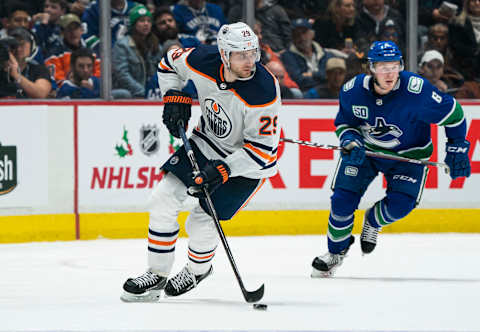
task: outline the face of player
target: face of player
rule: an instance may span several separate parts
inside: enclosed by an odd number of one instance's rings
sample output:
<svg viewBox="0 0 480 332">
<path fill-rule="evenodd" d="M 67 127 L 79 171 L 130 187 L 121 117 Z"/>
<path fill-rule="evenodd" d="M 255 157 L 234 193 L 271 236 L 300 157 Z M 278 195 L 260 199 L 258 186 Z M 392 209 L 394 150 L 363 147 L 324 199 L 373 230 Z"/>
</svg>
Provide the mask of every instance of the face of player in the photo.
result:
<svg viewBox="0 0 480 332">
<path fill-rule="evenodd" d="M 399 61 L 395 61 L 391 62 L 378 62 L 374 64 L 374 75 L 376 79 L 376 82 L 374 86 L 376 92 L 382 95 L 389 93 L 395 86 L 399 77 L 399 73 L 401 68 L 401 65 Z"/>
<path fill-rule="evenodd" d="M 56 22 L 59 18 L 61 15 L 65 14 L 65 10 L 63 10 L 59 3 L 53 3 L 48 0 L 46 0 L 45 4 L 44 11 L 50 15 L 49 22 Z"/>
<path fill-rule="evenodd" d="M 235 52 L 231 52 L 230 57 L 230 71 L 238 77 L 241 78 L 245 78 L 249 77 L 254 69 L 257 55 L 257 50 L 247 50 L 249 51 Z"/>
<path fill-rule="evenodd" d="M 78 59 L 77 57 L 73 70 L 75 78 L 76 81 L 80 82 L 80 81 L 89 79 L 93 74 L 93 62 L 91 58 L 89 57 L 79 57 Z"/>
<path fill-rule="evenodd" d="M 147 36 L 150 32 L 151 31 L 152 23 L 151 18 L 147 16 L 143 16 L 136 21 L 135 26 L 137 33 L 143 36 Z"/>
</svg>

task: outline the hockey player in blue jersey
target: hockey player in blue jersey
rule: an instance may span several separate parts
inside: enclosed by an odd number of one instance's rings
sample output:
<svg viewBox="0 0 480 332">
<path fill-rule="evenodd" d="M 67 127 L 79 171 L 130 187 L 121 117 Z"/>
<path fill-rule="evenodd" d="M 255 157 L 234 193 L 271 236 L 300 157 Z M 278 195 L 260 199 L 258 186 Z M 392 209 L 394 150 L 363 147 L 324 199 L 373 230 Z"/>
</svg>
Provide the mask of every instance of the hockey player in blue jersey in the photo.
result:
<svg viewBox="0 0 480 332">
<path fill-rule="evenodd" d="M 364 254 L 371 253 L 375 248 L 379 231 L 384 227 L 403 218 L 411 212 L 420 201 L 428 170 L 426 166 L 365 156 L 365 149 L 417 159 L 428 159 L 433 151 L 429 124 L 436 124 L 444 127 L 447 138 L 445 163 L 450 167 L 450 177 L 455 178 L 470 175 L 470 164 L 468 153 L 470 144 L 466 139 L 466 123 L 461 105 L 451 96 L 441 92 L 420 76 L 403 70 L 404 66 L 401 51 L 392 41 L 373 42 L 368 54 L 369 67 L 372 75 L 360 74 L 343 85 L 339 96 L 340 105 L 335 121 L 336 133 L 344 150 L 336 170 L 332 184 L 331 208 L 327 232 L 328 242 L 328 252 L 314 259 L 311 277 L 330 277 L 342 263 L 354 239 L 352 232 L 355 211 L 368 186 L 381 171 L 387 180 L 386 196 L 366 210 L 360 239 L 361 249 Z"/>
<path fill-rule="evenodd" d="M 183 147 L 176 151 L 162 167 L 166 174 L 154 189 L 149 204 L 148 259 L 148 271 L 136 278 L 131 278 L 124 282 L 122 300 L 129 302 L 158 302 L 162 290 L 169 296 L 178 296 L 193 288 L 212 273 L 212 260 L 215 254 L 219 238 L 214 222 L 209 214 L 202 188 L 211 192 L 211 199 L 220 220 L 229 220 L 247 203 L 260 188 L 268 177 L 275 175 L 277 171 L 277 153 L 280 131 L 277 127 L 279 110 L 281 105 L 279 84 L 275 77 L 260 64 L 260 52 L 258 38 L 248 25 L 240 22 L 222 26 L 217 36 L 217 46 L 203 45 L 189 49 L 173 49 L 164 56 L 158 66 L 158 79 L 165 106 L 163 110 L 163 122 L 173 136 L 179 137 L 179 121 L 187 125 L 191 112 L 191 96 L 180 91 L 185 81 L 192 80 L 197 88 L 199 104 L 202 114 L 198 123 L 194 128 L 190 142 L 201 170 L 202 181 L 193 178 L 190 163 Z M 174 261 L 175 245 L 179 231 L 178 214 L 188 194 L 198 198 L 185 223 L 185 228 L 188 234 L 188 263 L 179 273 L 169 278 Z"/>
</svg>

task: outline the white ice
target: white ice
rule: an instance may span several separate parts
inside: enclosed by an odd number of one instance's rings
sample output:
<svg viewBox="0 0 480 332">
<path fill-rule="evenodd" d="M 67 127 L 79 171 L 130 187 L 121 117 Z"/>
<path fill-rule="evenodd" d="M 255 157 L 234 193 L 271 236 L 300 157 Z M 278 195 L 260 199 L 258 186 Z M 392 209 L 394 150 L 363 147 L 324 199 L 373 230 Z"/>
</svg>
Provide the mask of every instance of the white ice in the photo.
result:
<svg viewBox="0 0 480 332">
<path fill-rule="evenodd" d="M 480 331 L 480 234 L 415 234 L 393 235 L 381 234 L 377 248 L 371 255 L 361 257 L 358 241 L 354 244 L 348 256 L 333 279 L 310 279 L 311 260 L 326 251 L 326 236 L 232 237 L 228 238 L 236 262 L 247 289 L 252 291 L 265 282 L 265 295 L 261 302 L 268 305 L 268 311 L 258 311 L 244 301 L 222 246 L 218 247 L 214 263 L 214 274 L 189 293 L 181 297 L 164 299 L 158 303 L 122 303 L 119 298 L 125 278 L 142 274 L 146 267 L 146 240 L 107 240 L 13 244 L 0 244 L 0 331 L 127 331 L 190 330 L 245 331 L 249 330 L 316 331 Z M 178 239 L 174 272 L 178 271 L 186 262 L 186 239 Z"/>
</svg>

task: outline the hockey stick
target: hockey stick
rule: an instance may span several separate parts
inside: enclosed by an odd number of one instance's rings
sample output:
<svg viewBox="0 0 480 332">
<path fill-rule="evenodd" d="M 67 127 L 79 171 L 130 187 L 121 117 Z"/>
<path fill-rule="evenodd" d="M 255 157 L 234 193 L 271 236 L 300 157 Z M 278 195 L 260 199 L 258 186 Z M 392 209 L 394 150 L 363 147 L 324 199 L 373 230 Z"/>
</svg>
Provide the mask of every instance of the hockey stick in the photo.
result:
<svg viewBox="0 0 480 332">
<path fill-rule="evenodd" d="M 418 164 L 438 167 L 443 168 L 447 175 L 450 171 L 449 166 L 444 163 L 421 160 L 409 158 L 377 152 L 370 151 L 366 150 L 365 153 L 367 156 L 398 161 L 413 163 Z M 324 149 L 335 150 L 343 150 L 342 147 L 326 144 L 321 144 L 313 142 L 298 140 L 287 138 L 281 138 L 280 140 L 285 142 L 308 146 L 316 147 Z"/>
<path fill-rule="evenodd" d="M 219 221 L 219 219 L 207 188 L 203 188 L 203 192 L 206 200 L 208 209 L 213 219 L 216 228 L 228 257 L 228 258 L 246 302 L 251 303 L 257 302 L 262 299 L 264 292 L 264 284 L 256 290 L 251 292 L 246 290 L 230 249 L 226 237 Z M 187 138 L 181 119 L 178 125 L 179 132 L 185 148 L 188 157 L 194 173 L 195 175 L 201 172 L 190 144 Z"/>
</svg>

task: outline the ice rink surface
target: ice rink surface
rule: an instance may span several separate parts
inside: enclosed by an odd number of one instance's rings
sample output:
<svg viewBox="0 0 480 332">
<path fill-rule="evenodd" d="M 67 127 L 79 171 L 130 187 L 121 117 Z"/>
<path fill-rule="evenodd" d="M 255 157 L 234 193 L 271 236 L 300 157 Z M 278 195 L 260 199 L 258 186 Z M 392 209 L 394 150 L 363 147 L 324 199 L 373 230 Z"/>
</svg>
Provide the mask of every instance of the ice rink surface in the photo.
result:
<svg viewBox="0 0 480 332">
<path fill-rule="evenodd" d="M 107 240 L 13 244 L 0 244 L 0 331 L 211 331 L 249 331 L 253 330 L 280 331 L 480 331 L 480 234 L 465 234 L 393 235 L 381 234 L 377 248 L 372 255 L 361 257 L 358 239 L 335 277 L 330 279 L 310 279 L 311 260 L 326 251 L 326 236 L 232 237 L 228 239 L 235 259 L 247 289 L 254 290 L 264 283 L 266 292 L 262 303 L 268 304 L 268 311 L 257 311 L 244 301 L 221 244 L 214 260 L 214 274 L 205 280 L 195 289 L 182 297 L 163 299 L 158 304 L 122 303 L 119 298 L 126 277 L 137 276 L 146 269 L 146 240 Z M 177 243 L 175 273 L 186 263 L 186 239 L 182 238 Z"/>
</svg>

